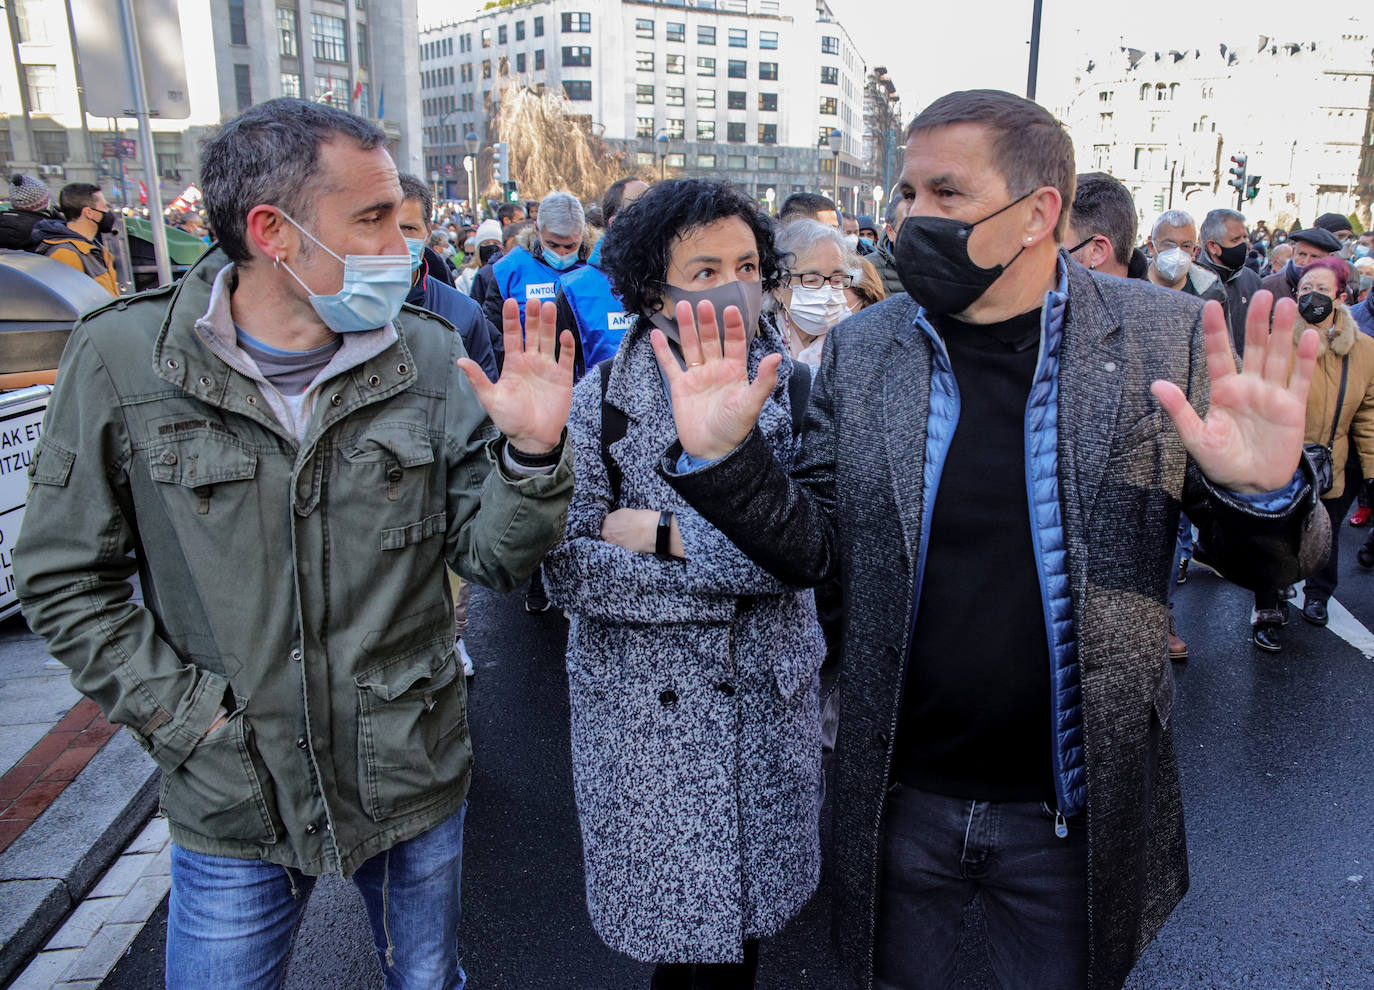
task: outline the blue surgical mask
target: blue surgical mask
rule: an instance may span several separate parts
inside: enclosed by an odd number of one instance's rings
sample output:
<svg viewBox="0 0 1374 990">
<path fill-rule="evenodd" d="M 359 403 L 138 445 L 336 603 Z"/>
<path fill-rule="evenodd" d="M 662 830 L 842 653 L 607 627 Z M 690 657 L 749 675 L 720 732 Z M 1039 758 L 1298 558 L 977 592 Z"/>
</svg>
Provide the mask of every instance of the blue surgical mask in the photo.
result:
<svg viewBox="0 0 1374 990">
<path fill-rule="evenodd" d="M 565 271 L 572 267 L 577 261 L 577 252 L 566 255 L 559 255 L 546 247 L 542 254 L 542 260 L 550 267 L 558 271 Z"/>
<path fill-rule="evenodd" d="M 412 269 L 409 255 L 350 255 L 342 259 L 283 211 L 283 216 L 321 248 L 344 265 L 342 286 L 338 292 L 331 294 L 309 294 L 309 301 L 324 323 L 336 333 L 360 332 L 379 328 L 391 322 L 399 313 L 412 284 Z M 288 266 L 280 264 L 308 292 L 312 291 Z"/>
<path fill-rule="evenodd" d="M 1354 249 L 1354 257 L 1359 258 L 1369 257 L 1370 253 L 1370 246 L 1363 244 L 1357 244 Z"/>
<path fill-rule="evenodd" d="M 412 272 L 419 267 L 423 258 L 426 240 L 420 239 L 407 238 L 405 239 L 409 252 L 410 264 Z"/>
</svg>

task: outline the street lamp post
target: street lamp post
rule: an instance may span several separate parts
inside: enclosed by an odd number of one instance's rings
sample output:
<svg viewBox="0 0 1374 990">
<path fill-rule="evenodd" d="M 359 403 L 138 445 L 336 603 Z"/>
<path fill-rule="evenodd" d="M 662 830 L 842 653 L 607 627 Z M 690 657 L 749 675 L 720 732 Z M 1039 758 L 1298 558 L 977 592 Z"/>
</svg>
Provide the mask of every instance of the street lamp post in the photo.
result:
<svg viewBox="0 0 1374 990">
<path fill-rule="evenodd" d="M 669 142 L 669 138 L 665 130 L 660 130 L 654 139 L 658 149 L 658 156 L 660 164 L 660 182 L 666 178 L 666 159 L 668 151 Z"/>
<path fill-rule="evenodd" d="M 834 200 L 837 210 L 841 209 L 839 194 L 839 179 L 838 164 L 843 136 L 839 128 L 833 128 L 825 140 L 833 156 L 834 186 Z"/>
<path fill-rule="evenodd" d="M 874 213 L 874 219 L 875 227 L 881 227 L 882 221 L 882 211 L 881 206 L 882 202 L 885 197 L 885 189 L 880 185 L 876 183 L 873 189 Z"/>
<path fill-rule="evenodd" d="M 774 215 L 774 207 L 776 196 L 776 189 L 770 186 L 765 191 L 765 198 L 769 215 Z"/>
<path fill-rule="evenodd" d="M 468 173 L 469 203 L 475 219 L 480 220 L 481 214 L 476 195 L 476 156 L 480 146 L 480 137 L 474 132 L 468 132 L 464 138 L 467 155 L 464 160 L 464 167 Z"/>
</svg>

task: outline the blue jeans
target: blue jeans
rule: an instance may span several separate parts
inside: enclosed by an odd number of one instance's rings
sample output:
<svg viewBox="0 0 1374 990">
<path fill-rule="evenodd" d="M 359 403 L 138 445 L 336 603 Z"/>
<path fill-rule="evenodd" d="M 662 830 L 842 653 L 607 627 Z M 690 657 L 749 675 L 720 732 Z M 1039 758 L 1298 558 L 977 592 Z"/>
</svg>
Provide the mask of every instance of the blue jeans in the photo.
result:
<svg viewBox="0 0 1374 990">
<path fill-rule="evenodd" d="M 1185 514 L 1180 513 L 1173 564 L 1168 580 L 1167 603 L 1171 612 L 1177 585 L 1177 575 L 1181 562 L 1185 560 L 1191 560 L 1193 541 L 1193 527 Z"/>
<path fill-rule="evenodd" d="M 209 856 L 174 845 L 166 950 L 166 987 L 170 990 L 197 990 L 225 986 L 246 990 L 274 990 L 282 985 L 293 939 L 316 879 L 298 871 L 261 861 Z M 457 934 L 461 911 L 460 896 L 464 806 L 438 826 L 367 860 L 352 878 L 363 896 L 387 990 L 462 990 L 466 979 L 458 959 Z"/>
<path fill-rule="evenodd" d="M 1086 829 L 1069 821 L 1067 837 L 1057 837 L 1053 812 L 1041 803 L 983 802 L 938 795 L 895 784 L 888 797 L 875 951 L 875 990 L 943 990 L 956 985 L 956 951 L 963 912 L 976 896 L 981 899 L 987 930 L 987 945 L 995 985 L 1010 990 L 1068 990 L 1086 985 L 1088 956 L 1087 863 Z"/>
</svg>

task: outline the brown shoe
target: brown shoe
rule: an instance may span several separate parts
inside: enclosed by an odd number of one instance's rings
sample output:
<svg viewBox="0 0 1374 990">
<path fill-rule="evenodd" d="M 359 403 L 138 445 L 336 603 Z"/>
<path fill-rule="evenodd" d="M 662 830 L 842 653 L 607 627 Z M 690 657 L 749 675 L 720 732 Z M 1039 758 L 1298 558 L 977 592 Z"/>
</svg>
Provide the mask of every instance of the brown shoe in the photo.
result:
<svg viewBox="0 0 1374 990">
<path fill-rule="evenodd" d="M 1172 613 L 1170 613 L 1169 619 L 1167 652 L 1169 660 L 1173 662 L 1183 662 L 1188 660 L 1189 656 L 1188 646 L 1181 638 L 1176 635 Z"/>
</svg>

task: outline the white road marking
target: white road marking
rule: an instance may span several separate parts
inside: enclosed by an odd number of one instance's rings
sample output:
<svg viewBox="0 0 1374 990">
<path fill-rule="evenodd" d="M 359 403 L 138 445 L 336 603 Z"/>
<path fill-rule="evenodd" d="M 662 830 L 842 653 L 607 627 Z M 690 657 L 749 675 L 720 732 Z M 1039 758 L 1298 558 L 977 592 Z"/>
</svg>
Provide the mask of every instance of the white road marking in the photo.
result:
<svg viewBox="0 0 1374 990">
<path fill-rule="evenodd" d="M 1366 659 L 1374 659 L 1374 633 L 1367 628 L 1333 597 L 1327 603 L 1329 618 L 1327 628 L 1363 654 Z M 1301 591 L 1304 583 L 1299 583 L 1296 587 Z"/>
</svg>

